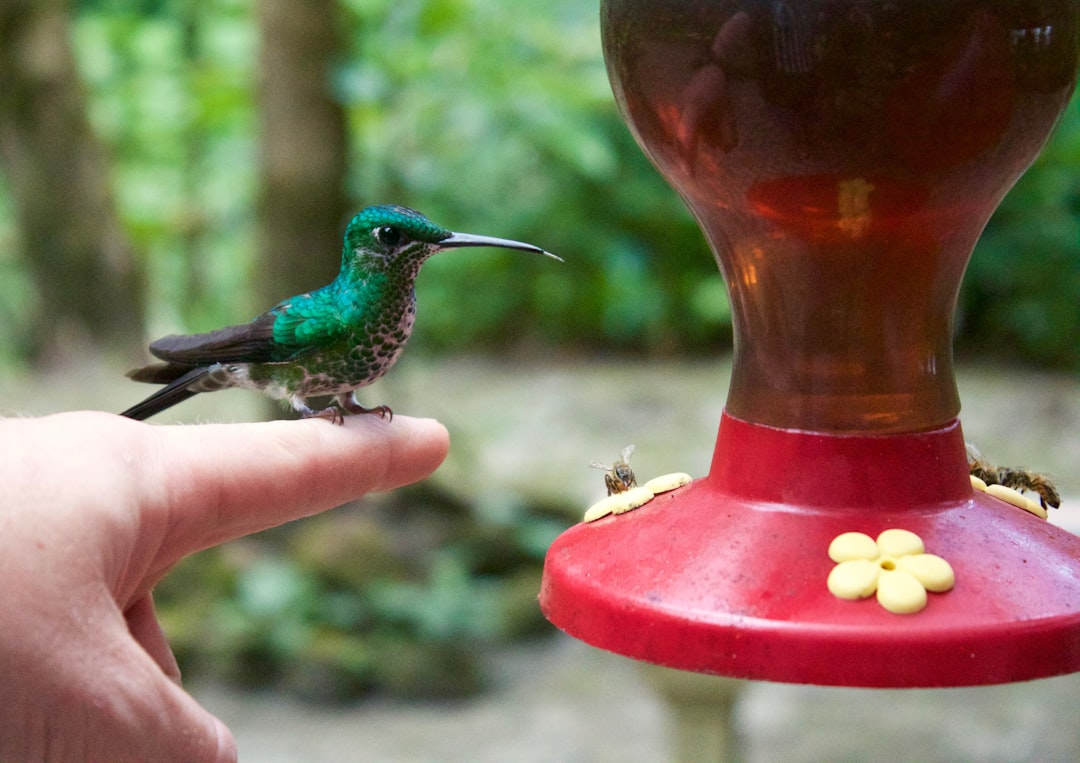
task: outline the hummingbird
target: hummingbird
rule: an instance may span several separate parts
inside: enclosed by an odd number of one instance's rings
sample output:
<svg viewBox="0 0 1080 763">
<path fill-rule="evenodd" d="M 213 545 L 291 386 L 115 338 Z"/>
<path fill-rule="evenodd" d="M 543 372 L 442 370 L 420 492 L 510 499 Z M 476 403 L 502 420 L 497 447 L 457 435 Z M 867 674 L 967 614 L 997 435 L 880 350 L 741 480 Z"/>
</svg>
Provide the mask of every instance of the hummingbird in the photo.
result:
<svg viewBox="0 0 1080 763">
<path fill-rule="evenodd" d="M 150 353 L 162 361 L 127 373 L 132 380 L 166 385 L 119 415 L 141 421 L 197 394 L 231 388 L 255 389 L 287 403 L 303 417 L 321 417 L 341 425 L 345 412 L 393 417 L 389 406 L 366 408 L 358 403 L 353 392 L 380 379 L 398 359 L 412 333 L 416 315 L 415 280 L 425 260 L 444 250 L 468 247 L 493 247 L 537 253 L 563 262 L 561 258 L 534 245 L 505 239 L 451 232 L 411 208 L 389 205 L 367 207 L 353 217 L 345 230 L 340 273 L 325 287 L 284 300 L 247 323 L 200 334 L 166 336 L 149 344 Z M 312 409 L 306 400 L 313 396 L 334 396 L 328 408 Z"/>
</svg>

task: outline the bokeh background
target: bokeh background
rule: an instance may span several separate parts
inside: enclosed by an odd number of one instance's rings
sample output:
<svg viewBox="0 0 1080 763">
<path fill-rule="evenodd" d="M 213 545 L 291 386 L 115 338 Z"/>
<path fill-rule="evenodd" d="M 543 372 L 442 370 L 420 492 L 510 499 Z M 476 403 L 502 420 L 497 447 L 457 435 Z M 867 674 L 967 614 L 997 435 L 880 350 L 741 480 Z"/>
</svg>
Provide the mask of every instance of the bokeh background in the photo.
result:
<svg viewBox="0 0 1080 763">
<path fill-rule="evenodd" d="M 284 297 L 324 284 L 337 272 L 343 227 L 354 210 L 371 203 L 405 203 L 454 230 L 527 240 L 565 257 L 566 264 L 486 250 L 438 257 L 426 264 L 417 286 L 421 318 L 405 359 L 367 402 L 438 416 L 451 425 L 455 454 L 431 482 L 206 552 L 181 564 L 157 592 L 162 618 L 186 674 L 214 686 L 269 690 L 298 702 L 332 705 L 367 697 L 441 698 L 480 695 L 499 680 L 490 655 L 552 636 L 535 603 L 544 549 L 604 488 L 589 459 L 611 460 L 632 440 L 645 476 L 678 469 L 704 474 L 724 393 L 732 331 L 723 283 L 693 219 L 640 153 L 616 112 L 601 58 L 596 4 L 565 0 L 521 4 L 488 0 L 7 0 L 0 7 L 0 385 L 5 392 L 4 414 L 42 413 L 77 406 L 120 409 L 147 392 L 120 375 L 143 360 L 148 338 L 244 321 Z M 980 435 L 984 453 L 1055 469 L 1066 493 L 1080 494 L 1080 385 L 1080 108 L 1074 99 L 1047 147 L 992 218 L 968 268 L 958 308 L 956 344 L 969 434 Z M 164 422 L 267 417 L 276 411 L 249 395 L 225 393 L 162 416 Z"/>
<path fill-rule="evenodd" d="M 11 0 L 0 11 L 0 160 L 0 358 L 6 364 L 34 362 L 83 342 L 139 344 L 148 335 L 236 322 L 290 294 L 323 284 L 337 271 L 341 231 L 351 212 L 369 203 L 397 202 L 418 208 L 452 229 L 533 240 L 571 260 L 569 268 L 495 255 L 433 260 L 420 284 L 425 314 L 414 352 L 600 352 L 639 356 L 712 354 L 730 345 L 729 317 L 716 268 L 690 215 L 638 151 L 615 110 L 601 59 L 596 4 L 564 0 L 518 7 L 491 0 L 208 0 L 196 4 L 177 0 Z M 993 217 L 970 265 L 961 300 L 956 344 L 961 355 L 989 349 L 1001 360 L 1080 370 L 1080 113 L 1074 102 L 1045 151 Z M 483 292 L 463 321 L 461 294 Z"/>
</svg>

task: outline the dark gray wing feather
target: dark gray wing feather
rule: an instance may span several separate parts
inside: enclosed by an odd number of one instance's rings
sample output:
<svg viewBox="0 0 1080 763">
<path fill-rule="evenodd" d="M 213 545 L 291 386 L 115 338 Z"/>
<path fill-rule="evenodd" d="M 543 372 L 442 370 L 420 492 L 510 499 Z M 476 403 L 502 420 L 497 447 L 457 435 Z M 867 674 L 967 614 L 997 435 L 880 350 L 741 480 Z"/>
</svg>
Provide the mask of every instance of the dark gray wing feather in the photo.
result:
<svg viewBox="0 0 1080 763">
<path fill-rule="evenodd" d="M 169 384 L 192 370 L 192 366 L 172 363 L 157 363 L 132 370 L 126 373 L 127 377 L 135 381 L 156 384 Z"/>
<path fill-rule="evenodd" d="M 189 367 L 209 365 L 216 363 L 249 363 L 274 362 L 284 359 L 277 356 L 281 349 L 274 341 L 274 324 L 277 314 L 270 310 L 247 324 L 226 327 L 208 333 L 189 335 L 170 335 L 154 341 L 149 347 L 151 353 L 160 359 Z"/>
</svg>

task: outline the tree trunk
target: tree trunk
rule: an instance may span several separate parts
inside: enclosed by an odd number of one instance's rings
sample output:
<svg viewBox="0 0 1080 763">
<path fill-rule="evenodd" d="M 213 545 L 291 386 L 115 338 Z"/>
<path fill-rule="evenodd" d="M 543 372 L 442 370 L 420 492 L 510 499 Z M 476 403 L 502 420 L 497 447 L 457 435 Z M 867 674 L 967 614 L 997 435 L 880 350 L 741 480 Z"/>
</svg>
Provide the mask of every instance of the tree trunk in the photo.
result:
<svg viewBox="0 0 1080 763">
<path fill-rule="evenodd" d="M 0 4 L 0 163 L 9 182 L 22 246 L 37 293 L 37 309 L 27 330 L 28 354 L 41 360 L 59 357 L 73 345 L 131 346 L 141 341 L 143 321 L 143 274 L 118 218 L 110 186 L 106 152 L 90 127 L 86 107 L 86 95 L 78 76 L 70 40 L 70 20 L 63 0 L 3 0 Z"/>
<path fill-rule="evenodd" d="M 257 10 L 261 44 L 259 63 L 260 177 L 257 272 L 259 293 L 264 308 L 286 297 L 322 286 L 337 274 L 348 205 L 344 189 L 347 160 L 346 116 L 342 105 L 331 97 L 330 73 L 338 52 L 338 31 L 341 23 L 336 0 L 257 0 Z"/>
</svg>

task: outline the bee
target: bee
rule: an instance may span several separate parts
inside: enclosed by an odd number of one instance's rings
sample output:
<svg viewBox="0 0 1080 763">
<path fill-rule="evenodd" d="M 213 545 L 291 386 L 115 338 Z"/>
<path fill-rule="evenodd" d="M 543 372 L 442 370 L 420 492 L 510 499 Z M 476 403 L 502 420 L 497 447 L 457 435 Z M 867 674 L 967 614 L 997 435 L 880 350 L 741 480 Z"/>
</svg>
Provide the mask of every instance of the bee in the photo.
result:
<svg viewBox="0 0 1080 763">
<path fill-rule="evenodd" d="M 1046 475 L 1030 471 L 1021 467 L 1006 467 L 994 466 L 985 461 L 976 447 L 967 443 L 967 452 L 970 474 L 980 479 L 987 484 L 999 484 L 1020 491 L 1032 491 L 1040 496 L 1042 506 L 1056 508 L 1060 507 L 1060 496 L 1055 486 Z"/>
<path fill-rule="evenodd" d="M 637 485 L 636 477 L 629 463 L 631 457 L 636 447 L 631 443 L 621 450 L 621 460 L 617 461 L 612 465 L 602 463 L 596 460 L 590 462 L 590 467 L 606 471 L 604 479 L 608 495 L 622 493 Z"/>
</svg>

